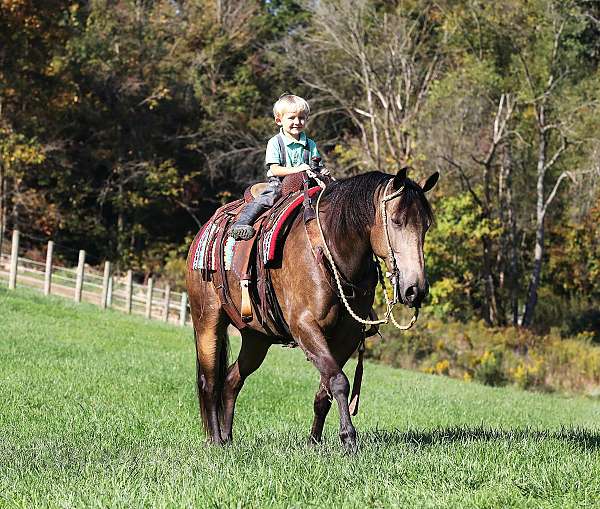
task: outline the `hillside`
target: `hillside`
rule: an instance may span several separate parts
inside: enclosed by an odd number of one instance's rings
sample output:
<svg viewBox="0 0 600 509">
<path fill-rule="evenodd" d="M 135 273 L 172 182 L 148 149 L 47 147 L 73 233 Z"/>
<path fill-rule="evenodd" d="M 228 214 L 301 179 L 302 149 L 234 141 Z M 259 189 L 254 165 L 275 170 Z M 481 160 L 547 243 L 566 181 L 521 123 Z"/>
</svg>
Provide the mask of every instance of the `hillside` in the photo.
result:
<svg viewBox="0 0 600 509">
<path fill-rule="evenodd" d="M 342 454 L 337 435 L 337 411 L 330 413 L 323 446 L 312 450 L 304 445 L 312 417 L 312 400 L 319 379 L 300 351 L 274 347 L 263 366 L 247 383 L 238 400 L 233 446 L 223 449 L 204 447 L 194 387 L 195 365 L 191 330 L 144 320 L 22 291 L 10 292 L 1 287 L 0 296 L 0 507 L 96 506 L 211 507 L 600 507 L 600 400 L 528 393 L 508 387 L 500 389 L 366 363 L 361 413 L 354 419 L 362 449 L 355 457 Z"/>
</svg>

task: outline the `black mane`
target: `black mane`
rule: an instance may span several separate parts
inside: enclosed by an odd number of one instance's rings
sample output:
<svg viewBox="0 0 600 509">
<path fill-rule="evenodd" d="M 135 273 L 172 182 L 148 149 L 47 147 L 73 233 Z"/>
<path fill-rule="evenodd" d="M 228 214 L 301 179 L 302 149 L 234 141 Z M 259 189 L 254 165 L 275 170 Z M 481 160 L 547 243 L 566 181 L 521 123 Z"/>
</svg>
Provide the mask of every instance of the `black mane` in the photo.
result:
<svg viewBox="0 0 600 509">
<path fill-rule="evenodd" d="M 329 204 L 329 212 L 326 221 L 328 232 L 335 240 L 343 240 L 357 235 L 361 237 L 366 236 L 370 227 L 374 224 L 375 216 L 374 194 L 380 185 L 384 185 L 395 176 L 377 171 L 374 171 L 334 182 L 326 187 L 323 197 Z M 433 220 L 433 212 L 421 188 L 410 179 L 406 179 L 403 191 L 394 212 L 388 209 L 393 214 L 392 219 L 396 222 L 406 224 L 416 213 L 417 219 L 430 224 Z"/>
</svg>

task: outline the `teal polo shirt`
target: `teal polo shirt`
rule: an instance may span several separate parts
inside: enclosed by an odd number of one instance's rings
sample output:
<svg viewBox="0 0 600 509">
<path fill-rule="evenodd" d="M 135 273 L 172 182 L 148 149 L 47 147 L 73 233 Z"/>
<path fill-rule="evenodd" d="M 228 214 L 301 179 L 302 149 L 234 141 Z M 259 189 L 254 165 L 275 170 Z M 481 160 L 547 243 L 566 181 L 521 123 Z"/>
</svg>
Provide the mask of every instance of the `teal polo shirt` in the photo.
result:
<svg viewBox="0 0 600 509">
<path fill-rule="evenodd" d="M 299 141 L 287 136 L 281 128 L 280 133 L 284 140 L 286 153 L 286 167 L 295 167 L 304 163 L 304 151 L 307 144 L 310 151 L 310 158 L 316 157 L 320 157 L 315 142 L 307 137 L 304 132 L 301 133 Z M 272 164 L 282 165 L 283 158 L 282 157 L 278 140 L 277 135 L 268 140 L 265 157 L 265 164 L 267 168 Z M 267 173 L 268 177 L 272 176 L 269 169 Z"/>
</svg>

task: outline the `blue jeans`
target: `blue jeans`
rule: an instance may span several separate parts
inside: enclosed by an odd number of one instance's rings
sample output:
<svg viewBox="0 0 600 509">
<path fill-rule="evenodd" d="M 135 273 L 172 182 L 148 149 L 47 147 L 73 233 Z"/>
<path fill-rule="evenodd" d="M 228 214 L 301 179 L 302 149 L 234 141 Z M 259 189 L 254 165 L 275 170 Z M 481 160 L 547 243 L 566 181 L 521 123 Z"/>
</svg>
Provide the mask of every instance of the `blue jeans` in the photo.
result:
<svg viewBox="0 0 600 509">
<path fill-rule="evenodd" d="M 268 184 L 267 188 L 258 195 L 253 201 L 253 203 L 259 204 L 266 208 L 271 208 L 275 203 L 281 196 L 282 192 L 282 185 L 281 180 L 277 177 L 269 177 Z"/>
</svg>

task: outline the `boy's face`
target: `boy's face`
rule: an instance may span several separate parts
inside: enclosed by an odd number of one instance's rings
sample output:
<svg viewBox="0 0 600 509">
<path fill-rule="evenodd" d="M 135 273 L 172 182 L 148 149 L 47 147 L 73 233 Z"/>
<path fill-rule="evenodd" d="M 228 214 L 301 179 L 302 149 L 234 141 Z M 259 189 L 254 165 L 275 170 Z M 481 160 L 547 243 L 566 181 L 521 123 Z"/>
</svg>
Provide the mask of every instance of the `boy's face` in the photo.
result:
<svg viewBox="0 0 600 509">
<path fill-rule="evenodd" d="M 306 115 L 303 111 L 291 112 L 292 111 L 284 113 L 280 116 L 276 118 L 276 124 L 282 127 L 284 132 L 295 139 L 299 139 L 300 135 L 304 130 L 306 125 Z"/>
</svg>

